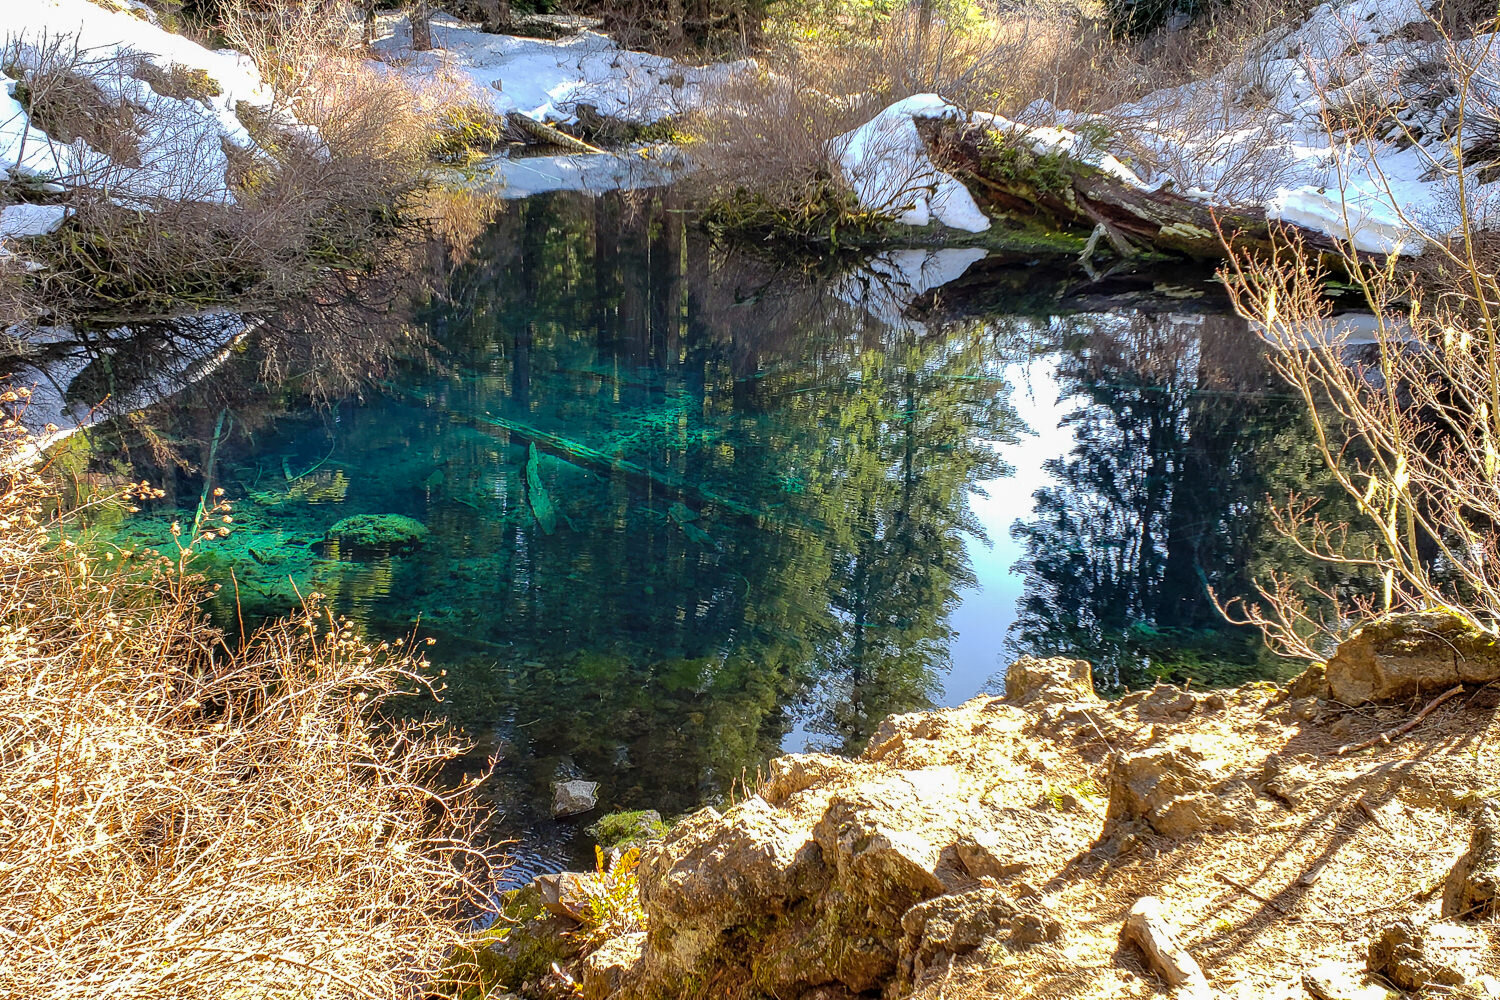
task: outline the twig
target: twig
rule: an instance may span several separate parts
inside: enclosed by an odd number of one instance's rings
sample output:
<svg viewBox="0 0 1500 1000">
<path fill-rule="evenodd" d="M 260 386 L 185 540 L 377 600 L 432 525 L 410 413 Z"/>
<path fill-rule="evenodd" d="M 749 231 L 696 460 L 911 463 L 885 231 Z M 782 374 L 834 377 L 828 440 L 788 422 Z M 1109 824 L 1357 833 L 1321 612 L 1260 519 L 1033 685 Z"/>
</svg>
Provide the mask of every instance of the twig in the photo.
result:
<svg viewBox="0 0 1500 1000">
<path fill-rule="evenodd" d="M 1221 881 L 1248 896 L 1264 904 L 1271 906 L 1284 914 L 1289 912 L 1286 905 L 1259 893 L 1243 883 L 1221 872 L 1216 871 L 1212 874 Z"/>
<path fill-rule="evenodd" d="M 1388 744 L 1414 729 L 1429 715 L 1447 701 L 1461 693 L 1464 689 L 1461 683 L 1434 699 L 1415 716 L 1399 726 L 1361 743 L 1341 746 L 1336 750 L 1336 757 L 1382 745 Z"/>
</svg>

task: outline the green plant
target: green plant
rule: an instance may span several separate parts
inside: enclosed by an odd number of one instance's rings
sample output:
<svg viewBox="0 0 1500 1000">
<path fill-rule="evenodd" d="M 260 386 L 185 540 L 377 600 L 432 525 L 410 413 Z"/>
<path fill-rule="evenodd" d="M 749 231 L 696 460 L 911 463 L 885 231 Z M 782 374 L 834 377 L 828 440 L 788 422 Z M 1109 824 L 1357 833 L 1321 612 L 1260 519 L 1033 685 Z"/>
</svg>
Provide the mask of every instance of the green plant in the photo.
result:
<svg viewBox="0 0 1500 1000">
<path fill-rule="evenodd" d="M 633 847 L 621 852 L 610 862 L 602 848 L 596 847 L 596 871 L 584 881 L 582 887 L 590 910 L 583 924 L 592 937 L 600 941 L 620 934 L 643 930 L 646 924 L 646 915 L 641 903 L 639 885 L 640 847 Z"/>
<path fill-rule="evenodd" d="M 486 102 L 471 100 L 444 106 L 438 114 L 431 142 L 431 155 L 438 162 L 464 164 L 492 151 L 504 141 L 506 125 L 505 116 L 497 112 Z"/>
</svg>

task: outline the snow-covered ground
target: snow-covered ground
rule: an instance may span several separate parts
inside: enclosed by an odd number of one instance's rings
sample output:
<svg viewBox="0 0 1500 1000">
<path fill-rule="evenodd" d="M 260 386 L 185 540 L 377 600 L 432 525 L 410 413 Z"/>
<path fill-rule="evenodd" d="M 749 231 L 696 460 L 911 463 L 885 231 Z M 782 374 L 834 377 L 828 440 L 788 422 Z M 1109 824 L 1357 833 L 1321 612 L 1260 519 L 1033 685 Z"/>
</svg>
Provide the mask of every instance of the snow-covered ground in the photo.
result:
<svg viewBox="0 0 1500 1000">
<path fill-rule="evenodd" d="M 122 0 L 117 9 L 87 0 L 7 0 L 0 4 L 0 39 L 23 67 L 33 71 L 40 65 L 71 67 L 74 74 L 93 81 L 109 105 L 128 107 L 131 155 L 111 157 L 80 138 L 68 143 L 50 136 L 34 122 L 16 96 L 19 81 L 0 73 L 0 177 L 51 185 L 52 194 L 76 185 L 105 190 L 122 199 L 233 200 L 226 177 L 230 159 L 225 147 L 249 150 L 255 143 L 236 112 L 238 105 L 268 106 L 272 98 L 251 61 L 241 54 L 207 49 L 160 26 L 150 9 Z M 61 222 L 62 214 L 6 213 L 0 236 L 29 236 Z M 184 78 L 193 73 L 205 91 L 201 98 L 162 96 L 142 76 Z"/>
<path fill-rule="evenodd" d="M 1366 252 L 1420 253 L 1425 235 L 1450 235 L 1460 224 L 1452 128 L 1461 102 L 1472 127 L 1500 130 L 1500 44 L 1488 33 L 1452 43 L 1433 37 L 1425 4 L 1416 0 L 1334 0 L 1315 9 L 1304 22 L 1264 37 L 1246 60 L 1203 80 L 1153 93 L 1095 116 L 1085 116 L 1038 101 L 1017 121 L 957 109 L 931 94 L 908 98 L 836 141 L 831 152 L 864 204 L 922 226 L 931 219 L 972 232 L 988 226 L 968 192 L 932 163 L 912 123 L 913 117 L 960 116 L 992 125 L 1042 150 L 1084 158 L 1129 184 L 1146 189 L 1168 188 L 1211 204 L 1261 207 L 1268 216 L 1349 241 Z M 1370 143 L 1328 129 L 1325 111 L 1342 112 L 1372 97 L 1404 104 L 1401 128 L 1387 140 Z M 1498 189 L 1480 180 L 1472 166 L 1467 175 L 1470 217 L 1483 216 Z M 1452 84 L 1454 62 L 1477 67 L 1465 102 Z"/>
<path fill-rule="evenodd" d="M 602 115 L 645 124 L 687 111 L 703 101 L 712 83 L 735 71 L 738 64 L 718 64 L 702 67 L 681 64 L 665 57 L 623 49 L 606 36 L 587 30 L 554 41 L 489 33 L 445 14 L 432 17 L 432 50 L 420 52 L 412 50 L 409 26 L 403 17 L 384 17 L 373 49 L 384 62 L 419 78 L 446 78 L 466 81 L 499 112 L 519 112 L 540 121 L 573 122 L 579 105 L 593 105 Z"/>
</svg>

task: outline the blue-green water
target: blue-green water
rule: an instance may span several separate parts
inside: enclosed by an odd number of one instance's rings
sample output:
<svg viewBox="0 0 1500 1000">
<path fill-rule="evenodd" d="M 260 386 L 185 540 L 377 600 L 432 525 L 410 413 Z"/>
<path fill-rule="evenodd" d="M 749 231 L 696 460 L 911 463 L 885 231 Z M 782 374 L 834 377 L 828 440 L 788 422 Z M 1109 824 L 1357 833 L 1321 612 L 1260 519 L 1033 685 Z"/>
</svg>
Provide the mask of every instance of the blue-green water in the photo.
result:
<svg viewBox="0 0 1500 1000">
<path fill-rule="evenodd" d="M 1224 626 L 1206 592 L 1238 593 L 1273 556 L 1263 497 L 1318 482 L 1296 402 L 1274 382 L 1252 334 L 1215 304 L 1205 276 L 1174 276 L 1169 299 L 1151 275 L 1100 285 L 1034 259 L 911 254 L 818 267 L 715 250 L 668 200 L 553 194 L 510 205 L 399 336 L 374 359 L 354 337 L 342 362 L 367 376 L 312 404 L 293 362 L 266 374 L 252 340 L 234 363 L 197 388 L 93 437 L 93 464 L 166 484 L 168 499 L 115 531 L 116 540 L 159 540 L 208 485 L 221 485 L 236 506 L 235 534 L 209 549 L 199 565 L 215 579 L 236 581 L 214 604 L 225 624 L 281 614 L 313 590 L 378 634 L 433 636 L 432 658 L 448 672 L 443 711 L 501 757 L 495 793 L 525 844 L 526 869 L 562 863 L 575 827 L 550 824 L 542 807 L 554 776 L 579 774 L 600 782 L 604 809 L 653 807 L 671 815 L 717 799 L 782 748 L 855 751 L 885 714 L 963 701 L 984 689 L 1016 652 L 1064 652 L 1094 659 L 1103 685 L 1142 684 L 1159 675 L 1211 684 L 1274 671 L 1253 635 Z M 330 526 L 354 514 L 403 514 L 427 526 L 426 540 L 406 551 L 356 552 L 323 543 Z"/>
</svg>

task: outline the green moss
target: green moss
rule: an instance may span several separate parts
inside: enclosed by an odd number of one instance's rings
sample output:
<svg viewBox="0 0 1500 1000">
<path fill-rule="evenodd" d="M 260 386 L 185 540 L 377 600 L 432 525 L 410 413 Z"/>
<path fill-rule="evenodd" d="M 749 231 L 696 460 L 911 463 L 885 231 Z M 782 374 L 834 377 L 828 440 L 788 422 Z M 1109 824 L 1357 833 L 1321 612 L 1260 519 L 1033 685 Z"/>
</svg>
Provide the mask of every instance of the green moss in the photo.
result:
<svg viewBox="0 0 1500 1000">
<path fill-rule="evenodd" d="M 411 548 L 425 540 L 429 530 L 424 524 L 412 518 L 395 514 L 359 514 L 339 521 L 330 528 L 325 537 L 325 544 L 362 550 L 386 551 Z"/>
<path fill-rule="evenodd" d="M 985 177 L 1003 184 L 1026 187 L 1042 194 L 1060 195 L 1071 189 L 1074 177 L 1084 165 L 1059 153 L 1040 153 L 1026 145 L 1012 141 L 1007 137 L 990 133 L 980 147 L 980 169 Z"/>
<path fill-rule="evenodd" d="M 540 978 L 556 963 L 563 963 L 575 957 L 581 946 L 560 927 L 561 920 L 545 912 L 537 889 L 529 885 L 503 895 L 496 926 L 475 935 L 470 943 L 456 948 L 450 955 L 434 987 L 434 994 L 461 1000 L 479 1000 L 503 991 L 519 989 L 528 981 Z"/>
<path fill-rule="evenodd" d="M 638 846 L 664 837 L 669 828 L 656 810 L 636 810 L 606 814 L 586 829 L 602 849 L 609 850 L 617 847 Z"/>
</svg>

